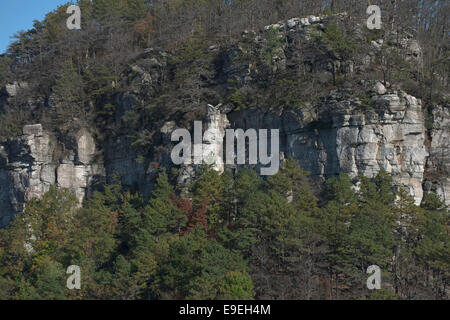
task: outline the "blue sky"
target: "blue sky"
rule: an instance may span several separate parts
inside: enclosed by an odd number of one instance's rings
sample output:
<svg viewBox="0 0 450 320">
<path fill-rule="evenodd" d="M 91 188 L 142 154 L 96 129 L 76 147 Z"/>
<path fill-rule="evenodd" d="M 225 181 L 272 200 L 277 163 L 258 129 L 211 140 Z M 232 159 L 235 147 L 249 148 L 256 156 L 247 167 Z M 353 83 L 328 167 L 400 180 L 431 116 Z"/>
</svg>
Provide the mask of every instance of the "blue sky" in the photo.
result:
<svg viewBox="0 0 450 320">
<path fill-rule="evenodd" d="M 11 41 L 10 37 L 20 30 L 27 30 L 32 28 L 34 20 L 42 20 L 47 13 L 55 9 L 60 5 L 70 2 L 70 0 L 1 0 L 0 15 L 1 26 L 0 29 L 0 53 L 4 53 Z"/>
</svg>

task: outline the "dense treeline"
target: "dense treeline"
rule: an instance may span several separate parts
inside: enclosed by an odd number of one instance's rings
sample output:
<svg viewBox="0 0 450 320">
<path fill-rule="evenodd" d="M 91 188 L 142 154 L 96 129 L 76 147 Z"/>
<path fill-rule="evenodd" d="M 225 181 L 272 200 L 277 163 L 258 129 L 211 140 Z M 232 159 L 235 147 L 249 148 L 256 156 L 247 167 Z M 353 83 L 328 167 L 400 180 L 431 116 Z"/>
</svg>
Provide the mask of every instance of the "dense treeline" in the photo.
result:
<svg viewBox="0 0 450 320">
<path fill-rule="evenodd" d="M 119 181 L 97 192 L 79 208 L 76 198 L 69 191 L 52 189 L 40 200 L 32 200 L 9 228 L 0 231 L 0 299 L 309 299 L 380 298 L 387 299 L 448 298 L 449 266 L 449 216 L 441 201 L 431 193 L 418 208 L 404 191 L 393 189 L 390 176 L 382 172 L 374 179 L 360 178 L 358 192 L 345 174 L 327 181 L 325 190 L 316 190 L 295 163 L 289 160 L 278 174 L 265 180 L 252 171 L 244 170 L 233 176 L 203 169 L 184 196 L 174 193 L 175 183 L 162 169 L 151 198 L 147 199 L 126 189 Z M 114 122 L 123 122 L 122 134 L 135 137 L 135 146 L 145 151 L 160 119 L 152 111 L 171 116 L 171 108 L 192 109 L 205 103 L 225 102 L 206 89 L 217 71 L 207 69 L 223 63 L 207 48 L 211 45 L 226 46 L 242 40 L 243 30 L 257 30 L 278 20 L 347 11 L 345 26 L 335 24 L 327 25 L 317 46 L 326 48 L 327 59 L 353 60 L 351 56 L 362 49 L 349 31 L 367 20 L 367 2 L 351 0 L 191 0 L 81 0 L 82 30 L 66 29 L 67 5 L 49 13 L 43 21 L 36 21 L 32 30 L 19 32 L 6 53 L 0 57 L 0 86 L 17 81 L 22 91 L 6 102 L 0 94 L 0 141 L 21 132 L 22 124 L 41 122 L 47 130 L 61 130 L 74 119 L 86 121 L 105 135 L 119 132 Z M 445 101 L 449 73 L 448 28 L 449 2 L 432 0 L 380 0 L 373 3 L 382 6 L 383 30 L 370 33 L 362 27 L 367 46 L 374 39 L 386 39 L 371 73 L 362 76 L 409 86 L 405 90 L 423 100 L 425 107 Z M 322 84 L 299 67 L 278 74 L 260 73 L 264 95 L 260 99 L 282 107 L 302 104 L 310 98 L 299 93 L 328 92 L 342 84 L 333 72 L 333 82 Z M 134 91 L 130 84 L 130 66 L 149 48 L 159 48 L 170 54 L 164 71 L 157 74 L 158 88 L 144 88 L 135 95 L 144 95 L 136 108 L 122 115 L 116 114 L 115 97 Z M 392 41 L 401 42 L 405 33 L 417 38 L 422 48 L 423 65 L 407 65 Z M 250 105 L 240 88 L 228 78 L 216 85 L 229 93 L 229 100 L 238 107 Z M 382 290 L 370 292 L 366 287 L 366 268 L 377 264 L 383 271 Z M 66 267 L 79 264 L 82 271 L 82 290 L 66 290 Z M 277 37 L 269 32 L 261 60 L 280 46 Z M 191 113 L 188 122 L 198 115 Z"/>
<path fill-rule="evenodd" d="M 39 200 L 32 200 L 9 228 L 0 232 L 0 299 L 342 299 L 416 299 L 421 298 L 448 299 L 450 260 L 449 216 L 441 201 L 434 195 L 428 195 L 421 206 L 417 208 L 407 193 L 392 187 L 390 176 L 382 172 L 374 179 L 360 178 L 359 191 L 355 191 L 349 178 L 344 174 L 328 180 L 321 194 L 311 185 L 305 172 L 290 158 L 278 174 L 264 180 L 253 171 L 243 169 L 234 177 L 228 173 L 221 175 L 207 168 L 200 168 L 197 178 L 183 195 L 176 195 L 167 173 L 161 171 L 151 198 L 146 200 L 139 195 L 128 192 L 118 183 L 106 186 L 104 192 L 97 192 L 78 209 L 76 197 L 67 190 L 52 189 Z M 382 289 L 371 292 L 366 288 L 366 268 L 375 264 L 382 269 Z M 81 266 L 81 290 L 66 290 L 66 268 L 70 265 Z"/>
<path fill-rule="evenodd" d="M 209 45 L 227 45 L 239 39 L 243 30 L 257 30 L 266 25 L 290 18 L 347 11 L 347 26 L 363 26 L 368 17 L 366 13 L 367 3 L 363 1 L 345 0 L 235 0 L 231 1 L 215 0 L 194 1 L 178 0 L 81 0 L 75 2 L 80 6 L 82 14 L 82 30 L 70 30 L 66 28 L 67 6 L 62 6 L 47 15 L 43 21 L 36 21 L 32 30 L 19 32 L 5 55 L 0 56 L 0 86 L 17 81 L 27 82 L 26 89 L 8 105 L 0 104 L 0 140 L 18 133 L 22 125 L 33 120 L 45 124 L 47 128 L 58 127 L 74 118 L 95 122 L 98 116 L 114 110 L 103 108 L 113 96 L 127 90 L 125 72 L 144 48 L 157 47 L 182 53 L 174 59 L 174 65 L 191 64 L 192 60 L 183 60 L 183 49 L 191 53 L 195 61 L 202 59 L 202 48 Z M 448 23 L 449 1 L 423 0 L 381 0 L 374 2 L 382 7 L 383 28 L 375 38 L 395 39 L 399 42 L 408 34 L 418 39 L 423 51 L 423 65 L 401 66 L 404 62 L 398 59 L 396 51 L 386 47 L 375 69 L 384 74 L 384 80 L 392 82 L 404 82 L 406 91 L 424 100 L 427 108 L 430 103 L 441 103 L 440 93 L 448 89 L 449 60 L 448 47 Z M 403 72 L 402 78 L 393 78 L 390 74 L 395 67 L 412 69 L 416 72 Z M 155 103 L 162 93 L 158 91 L 147 104 Z M 198 82 L 191 84 L 191 91 L 201 86 Z M 191 46 L 192 40 L 204 46 Z M 194 95 L 192 91 L 183 95 Z M 289 77 L 300 77 L 296 74 Z"/>
</svg>

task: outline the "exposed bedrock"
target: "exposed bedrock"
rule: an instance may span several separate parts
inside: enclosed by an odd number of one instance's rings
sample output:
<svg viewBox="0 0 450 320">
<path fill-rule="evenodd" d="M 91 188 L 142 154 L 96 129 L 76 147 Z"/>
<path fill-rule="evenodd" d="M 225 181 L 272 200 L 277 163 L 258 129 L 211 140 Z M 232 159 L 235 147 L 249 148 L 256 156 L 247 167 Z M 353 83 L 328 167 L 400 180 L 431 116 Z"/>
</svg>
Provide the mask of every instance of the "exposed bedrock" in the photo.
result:
<svg viewBox="0 0 450 320">
<path fill-rule="evenodd" d="M 315 176 L 328 177 L 343 171 L 353 178 L 362 175 L 373 178 L 381 169 L 391 173 L 396 184 L 407 188 L 419 205 L 423 197 L 423 183 L 427 157 L 429 156 L 426 145 L 426 132 L 421 102 L 414 97 L 401 92 L 386 94 L 372 96 L 374 107 L 362 109 L 358 100 L 342 100 L 338 93 L 332 95 L 318 111 L 291 111 L 276 113 L 271 111 L 264 113 L 253 110 L 230 113 L 229 117 L 232 127 L 280 129 L 280 150 L 287 157 L 294 157 L 300 166 Z"/>
<path fill-rule="evenodd" d="M 16 214 L 22 211 L 26 202 L 35 197 L 39 197 L 49 190 L 52 185 L 73 190 L 81 204 L 90 185 L 94 184 L 94 180 L 103 174 L 102 165 L 94 164 L 95 148 L 95 142 L 89 131 L 83 128 L 68 135 L 63 143 L 45 132 L 40 124 L 24 126 L 22 136 L 8 141 L 0 146 L 0 225 L 5 226 L 13 219 Z"/>
<path fill-rule="evenodd" d="M 340 92 L 335 92 L 321 105 L 310 109 L 267 111 L 256 109 L 229 112 L 226 107 L 208 106 L 203 129 L 209 131 L 204 137 L 204 151 L 216 158 L 216 170 L 223 172 L 227 167 L 220 158 L 225 129 L 280 129 L 280 150 L 285 156 L 295 158 L 302 168 L 321 179 L 343 172 L 354 178 L 360 175 L 374 178 L 381 169 L 391 173 L 397 186 L 406 187 L 419 205 L 425 192 L 435 192 L 450 205 L 449 152 L 450 140 L 449 136 L 450 114 L 448 107 L 434 106 L 432 113 L 434 126 L 427 137 L 421 101 L 401 91 L 391 91 L 384 94 L 372 94 L 372 107 L 362 106 L 358 99 L 349 98 Z M 46 133 L 40 124 L 25 126 L 21 137 L 12 139 L 0 146 L 0 221 L 2 226 L 7 225 L 16 214 L 22 211 L 26 202 L 34 197 L 39 197 L 53 185 L 73 190 L 81 203 L 94 184 L 113 181 L 116 173 L 120 174 L 123 183 L 148 195 L 151 191 L 156 172 L 155 163 L 168 168 L 172 166 L 170 158 L 171 133 L 177 128 L 175 122 L 167 122 L 161 129 L 161 152 L 157 146 L 150 159 L 141 159 L 126 137 L 116 137 L 107 143 L 101 159 L 97 159 L 97 148 L 92 134 L 85 128 L 70 132 L 62 140 Z M 180 169 L 179 183 L 184 184 L 191 179 L 194 172 L 193 167 L 185 166 Z"/>
<path fill-rule="evenodd" d="M 384 44 L 382 39 L 369 43 L 371 50 L 358 52 L 353 60 L 339 58 L 332 60 L 318 48 L 315 39 L 323 35 L 324 26 L 330 18 L 311 16 L 307 18 L 295 18 L 266 27 L 261 35 L 249 30 L 243 33 L 241 43 L 224 49 L 220 57 L 221 64 L 205 66 L 188 95 L 195 93 L 214 104 L 223 103 L 216 106 L 208 105 L 204 119 L 199 119 L 200 99 L 185 105 L 183 93 L 181 102 L 170 105 L 150 122 L 131 129 L 129 118 L 142 110 L 138 107 L 146 96 L 155 96 L 164 80 L 169 80 L 167 67 L 170 54 L 160 50 L 147 49 L 127 76 L 130 89 L 116 95 L 113 101 L 101 101 L 115 105 L 114 122 L 119 129 L 112 133 L 106 128 L 92 128 L 83 123 L 74 122 L 71 129 L 58 128 L 59 137 L 39 124 L 24 126 L 22 135 L 0 144 L 0 227 L 6 226 L 19 213 L 23 211 L 25 203 L 34 197 L 41 197 L 52 185 L 72 189 L 80 202 L 98 185 L 113 182 L 118 173 L 123 184 L 148 196 L 151 192 L 159 166 L 172 169 L 171 150 L 176 143 L 171 141 L 171 133 L 180 126 L 189 126 L 193 137 L 194 120 L 203 120 L 204 144 L 202 156 L 214 159 L 216 171 L 233 170 L 236 166 L 223 163 L 223 139 L 227 129 L 279 129 L 281 157 L 293 157 L 300 165 L 319 181 L 345 171 L 353 179 L 361 175 L 374 177 L 381 169 L 391 173 L 397 186 L 406 187 L 419 205 L 426 192 L 435 192 L 450 206 L 450 112 L 448 104 L 431 106 L 424 112 L 421 101 L 391 85 L 386 88 L 382 83 L 363 80 L 364 94 L 359 99 L 351 89 L 342 89 L 320 95 L 320 103 L 303 101 L 297 109 L 282 109 L 279 104 L 248 109 L 241 105 L 239 112 L 221 93 L 225 84 L 250 95 L 257 93 L 256 88 L 267 86 L 267 78 L 289 69 L 303 70 L 305 75 L 320 76 L 322 81 L 331 81 L 335 69 L 346 75 L 365 74 Z M 412 64 L 420 66 L 422 62 L 422 52 L 418 42 L 411 38 L 400 40 L 400 49 Z M 0 105 L 10 103 L 30 86 L 24 82 L 13 82 L 0 91 Z M 195 165 L 186 165 L 179 168 L 178 186 L 181 190 L 195 175 Z M 96 142 L 92 130 L 105 131 L 101 144 Z M 30 100 L 27 105 L 31 111 L 38 102 Z M 261 55 L 266 56 L 259 63 L 252 62 Z M 211 46 L 208 51 L 219 50 L 217 46 Z M 345 19 L 343 15 L 335 15 L 336 19 Z M 163 105 L 149 109 L 162 110 Z"/>
</svg>

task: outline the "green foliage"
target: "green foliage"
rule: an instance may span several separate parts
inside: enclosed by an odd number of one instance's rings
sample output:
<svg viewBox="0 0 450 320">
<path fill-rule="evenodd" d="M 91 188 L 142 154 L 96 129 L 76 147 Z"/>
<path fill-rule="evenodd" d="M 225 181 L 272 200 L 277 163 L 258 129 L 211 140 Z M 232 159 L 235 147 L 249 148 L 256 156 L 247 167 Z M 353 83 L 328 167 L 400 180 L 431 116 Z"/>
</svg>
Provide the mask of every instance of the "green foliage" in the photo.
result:
<svg viewBox="0 0 450 320">
<path fill-rule="evenodd" d="M 11 138 L 19 135 L 23 132 L 20 126 L 10 113 L 6 113 L 8 114 L 1 114 L 0 117 L 0 141 L 3 141 L 9 138 Z"/>
<path fill-rule="evenodd" d="M 112 104 L 106 104 L 105 106 L 104 104 L 103 110 L 99 112 L 99 115 L 111 116 L 114 115 L 116 108 L 116 106 Z"/>
<path fill-rule="evenodd" d="M 265 35 L 266 41 L 262 55 L 262 59 L 265 63 L 270 64 L 272 63 L 273 57 L 283 51 L 283 41 L 284 37 L 280 37 L 280 34 L 278 30 L 274 28 L 269 28 L 271 29 L 267 30 Z"/>
<path fill-rule="evenodd" d="M 365 26 L 363 29 L 363 30 L 367 43 L 371 43 L 373 41 L 380 40 L 378 39 L 383 39 L 384 35 L 384 33 L 383 29 L 373 29 L 371 30 L 369 29 Z"/>
<path fill-rule="evenodd" d="M 183 63 L 190 64 L 198 61 L 202 59 L 206 55 L 205 50 L 205 42 L 199 39 L 192 39 L 184 45 L 178 52 L 176 56 L 172 57 L 172 63 Z"/>
<path fill-rule="evenodd" d="M 371 300 L 399 300 L 399 297 L 393 292 L 386 289 L 381 289 L 379 290 L 374 290 L 370 295 L 368 299 Z"/>
<path fill-rule="evenodd" d="M 158 237 L 173 233 L 179 233 L 186 225 L 187 219 L 181 210 L 177 208 L 175 204 L 171 200 L 171 196 L 173 193 L 173 189 L 168 180 L 167 174 L 163 173 L 157 179 L 155 188 L 152 195 L 149 206 L 145 208 L 144 215 L 144 221 L 146 229 L 153 235 Z"/>
<path fill-rule="evenodd" d="M 228 86 L 227 89 L 229 93 L 229 101 L 236 107 L 235 109 L 236 111 L 240 110 L 244 110 L 248 107 L 249 103 L 248 98 L 241 87 L 240 86 L 239 82 L 233 79 L 228 79 L 227 82 Z"/>
<path fill-rule="evenodd" d="M 67 261 L 66 251 L 70 246 L 70 239 L 66 236 L 73 231 L 73 216 L 78 202 L 74 195 L 68 190 L 58 190 L 53 187 L 45 194 L 41 200 L 33 199 L 28 203 L 24 212 L 2 235 L 1 247 L 4 254 L 0 254 L 0 274 L 4 277 L 4 281 L 10 288 L 11 298 L 22 299 L 66 299 L 64 275 L 65 271 L 62 264 Z"/>
<path fill-rule="evenodd" d="M 338 23 L 329 23 L 326 28 L 323 37 L 324 42 L 327 44 L 332 54 L 336 55 L 335 56 L 344 60 L 350 58 L 353 53 L 356 52 L 357 48 L 356 42 L 349 36 L 343 33 L 340 29 Z"/>
<path fill-rule="evenodd" d="M 422 112 L 423 112 L 425 124 L 425 128 L 428 130 L 433 130 L 434 126 L 433 119 L 428 108 L 423 108 Z"/>
<path fill-rule="evenodd" d="M 32 288 L 36 288 L 36 290 L 24 291 L 21 295 L 21 299 L 32 300 L 40 299 L 53 300 L 60 300 L 66 298 L 67 290 L 64 285 L 65 275 L 65 271 L 62 265 L 47 256 L 43 256 L 36 260 L 32 268 L 31 281 Z"/>
<path fill-rule="evenodd" d="M 11 60 L 12 59 L 6 56 L 0 56 L 0 87 L 3 87 L 7 82 L 7 77 L 10 71 Z"/>
<path fill-rule="evenodd" d="M 361 94 L 357 96 L 361 102 L 360 107 L 363 108 L 364 111 L 370 110 L 372 106 L 372 100 L 370 96 L 371 95 L 365 94 Z"/>
<path fill-rule="evenodd" d="M 134 111 L 127 111 L 122 118 L 123 124 L 126 128 L 133 129 L 138 129 L 140 125 L 140 115 Z"/>
<path fill-rule="evenodd" d="M 450 220 L 448 212 L 444 204 L 436 194 L 426 194 L 422 207 L 426 210 L 416 216 L 415 223 L 422 237 L 414 250 L 421 262 L 433 271 L 434 276 L 441 281 L 445 281 L 449 277 L 450 263 L 450 239 L 449 235 L 450 227 Z"/>
<path fill-rule="evenodd" d="M 98 98 L 103 95 L 107 95 L 111 93 L 114 89 L 113 84 L 117 79 L 112 70 L 106 66 L 102 65 L 95 65 L 92 69 L 88 70 L 84 73 L 84 80 L 86 85 L 89 89 L 89 95 L 93 98 Z"/>
<path fill-rule="evenodd" d="M 234 88 L 234 92 L 231 94 L 230 99 L 232 103 L 236 106 L 236 111 L 243 110 L 246 108 L 245 97 L 243 93 L 237 88 Z"/>
<path fill-rule="evenodd" d="M 221 282 L 220 287 L 220 291 L 221 295 L 224 299 L 231 300 L 250 300 L 254 298 L 253 285 L 251 278 L 246 274 L 240 271 L 232 271 L 227 273 L 224 278 Z"/>
<path fill-rule="evenodd" d="M 335 201 L 337 204 L 346 206 L 346 205 L 355 203 L 356 199 L 355 193 L 352 189 L 352 181 L 346 174 L 342 173 L 337 177 L 334 177 L 326 181 L 326 186 L 328 197 L 330 201 Z"/>
<path fill-rule="evenodd" d="M 295 78 L 283 78 L 276 81 L 273 88 L 273 103 L 272 101 L 273 106 L 288 107 L 296 109 L 297 108 L 301 108 L 303 104 L 303 100 L 301 96 L 302 87 L 301 84 L 301 79 Z"/>
<path fill-rule="evenodd" d="M 102 192 L 95 192 L 79 209 L 76 197 L 70 191 L 53 188 L 41 198 L 28 202 L 24 213 L 17 218 L 9 228 L 0 231 L 0 299 L 302 299 L 321 298 L 398 299 L 411 298 L 430 274 L 434 281 L 422 290 L 430 290 L 435 299 L 444 299 L 449 267 L 449 221 L 447 209 L 435 194 L 427 195 L 420 209 L 404 190 L 396 191 L 392 184 L 392 177 L 383 171 L 372 179 L 360 177 L 358 192 L 354 188 L 350 178 L 344 174 L 327 180 L 324 197 L 320 201 L 307 173 L 299 168 L 294 159 L 286 159 L 277 174 L 265 180 L 249 169 L 240 170 L 236 176 L 226 173 L 222 175 L 208 167 L 202 167 L 189 189 L 189 198 L 178 196 L 164 171 L 159 173 L 150 200 L 129 192 L 119 182 L 106 186 Z M 367 266 L 376 264 L 383 269 L 382 291 L 370 292 L 365 288 Z M 81 290 L 67 291 L 65 269 L 72 264 L 80 266 L 82 271 Z"/>
<path fill-rule="evenodd" d="M 252 296 L 252 289 L 251 284 L 245 283 L 237 284 L 239 292 L 232 292 L 220 290 L 220 284 L 230 282 L 230 273 L 240 273 L 246 280 L 245 265 L 243 260 L 237 255 L 225 249 L 218 243 L 212 239 L 208 240 L 204 231 L 200 228 L 195 228 L 194 231 L 181 238 L 177 237 L 172 238 L 169 242 L 169 250 L 167 254 L 160 263 L 160 268 L 158 271 L 159 280 L 156 284 L 155 289 L 159 296 L 164 297 L 195 299 L 217 299 L 231 293 L 238 293 L 237 298 L 242 298 Z"/>
<path fill-rule="evenodd" d="M 58 118 L 62 120 L 67 120 L 80 114 L 80 108 L 84 100 L 83 83 L 82 77 L 77 72 L 71 60 L 68 60 L 64 65 L 58 78 L 52 90 L 57 98 L 57 103 L 56 105 L 58 109 L 56 110 Z"/>
<path fill-rule="evenodd" d="M 218 172 L 207 167 L 204 172 L 200 173 L 199 177 L 192 186 L 194 209 L 200 210 L 204 205 L 208 208 L 207 213 L 207 218 L 208 228 L 211 230 L 215 230 L 218 226 L 219 223 L 222 218 L 222 208 L 224 188 L 223 182 Z"/>
</svg>

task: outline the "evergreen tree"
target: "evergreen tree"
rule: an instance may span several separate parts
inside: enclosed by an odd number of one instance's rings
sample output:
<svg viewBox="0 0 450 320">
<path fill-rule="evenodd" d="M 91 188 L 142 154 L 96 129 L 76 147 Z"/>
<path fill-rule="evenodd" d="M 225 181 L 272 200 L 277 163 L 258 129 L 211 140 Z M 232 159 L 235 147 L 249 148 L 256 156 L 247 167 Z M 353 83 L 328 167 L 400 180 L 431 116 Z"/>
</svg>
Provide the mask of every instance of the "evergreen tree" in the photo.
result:
<svg viewBox="0 0 450 320">
<path fill-rule="evenodd" d="M 447 210 L 444 204 L 436 194 L 431 193 L 425 196 L 422 206 L 425 210 L 421 212 L 415 217 L 414 224 L 420 235 L 420 239 L 414 250 L 421 265 L 425 266 L 425 284 L 433 288 L 434 298 L 439 299 L 445 299 L 446 295 L 445 290 L 450 278 L 450 239 L 449 235 L 450 227 L 450 218 Z"/>
<path fill-rule="evenodd" d="M 84 86 L 82 78 L 77 71 L 72 61 L 68 59 L 63 66 L 60 74 L 53 88 L 53 91 L 56 96 L 56 101 L 54 101 L 59 121 L 67 121 L 72 119 L 73 117 L 83 115 L 84 108 L 83 104 L 85 100 L 83 89 Z"/>
<path fill-rule="evenodd" d="M 415 218 L 420 212 L 420 208 L 416 207 L 412 198 L 405 189 L 400 189 L 397 194 L 395 211 L 397 227 L 395 233 L 396 241 L 393 268 L 394 283 L 395 293 L 404 298 L 411 299 L 416 295 L 418 287 L 418 279 L 417 275 L 420 274 L 419 266 L 414 256 L 414 248 L 417 243 L 418 235 L 417 230 L 414 226 L 413 222 Z"/>
<path fill-rule="evenodd" d="M 174 233 L 180 233 L 185 228 L 187 219 L 181 210 L 177 208 L 171 197 L 173 193 L 173 188 L 170 184 L 166 173 L 162 173 L 157 179 L 149 206 L 144 210 L 144 228 L 154 236 L 157 237 L 167 234 Z"/>
<path fill-rule="evenodd" d="M 213 233 L 217 233 L 224 218 L 223 198 L 224 188 L 223 182 L 219 173 L 211 168 L 204 168 L 199 173 L 199 177 L 195 182 L 192 187 L 194 210 L 195 214 L 199 214 L 206 209 L 207 220 L 208 226 L 208 230 Z"/>
<path fill-rule="evenodd" d="M 334 288 L 334 296 L 339 299 L 339 280 L 341 275 L 346 273 L 349 262 L 349 257 L 344 254 L 348 245 L 348 235 L 350 228 L 350 222 L 352 217 L 357 211 L 356 197 L 350 178 L 346 175 L 342 173 L 338 177 L 327 180 L 326 185 L 327 194 L 329 201 L 325 207 L 321 210 L 319 218 L 320 219 L 319 230 L 320 234 L 328 240 L 329 251 L 327 255 L 328 265 L 328 273 L 329 289 Z M 331 299 L 333 289 L 328 294 Z"/>
</svg>

